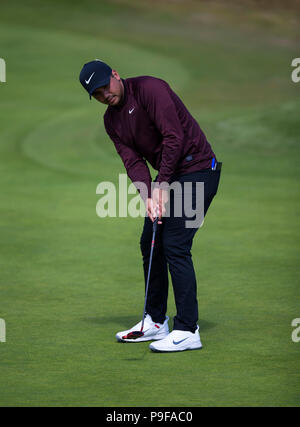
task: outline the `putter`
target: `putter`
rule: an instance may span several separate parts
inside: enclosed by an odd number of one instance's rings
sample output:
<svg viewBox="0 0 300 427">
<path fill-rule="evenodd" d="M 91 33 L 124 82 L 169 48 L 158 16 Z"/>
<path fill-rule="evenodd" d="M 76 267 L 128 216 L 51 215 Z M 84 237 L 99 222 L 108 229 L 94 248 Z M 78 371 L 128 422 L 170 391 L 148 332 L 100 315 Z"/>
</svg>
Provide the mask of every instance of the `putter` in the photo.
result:
<svg viewBox="0 0 300 427">
<path fill-rule="evenodd" d="M 149 263 L 147 279 L 146 286 L 145 297 L 143 315 L 141 329 L 140 331 L 133 331 L 122 337 L 124 339 L 136 339 L 142 337 L 144 334 L 143 330 L 144 326 L 145 315 L 146 307 L 148 292 L 150 277 L 151 268 L 153 252 L 155 241 L 155 237 L 157 229 L 158 217 L 157 217 L 153 223 L 153 231 L 151 249 Z"/>
</svg>

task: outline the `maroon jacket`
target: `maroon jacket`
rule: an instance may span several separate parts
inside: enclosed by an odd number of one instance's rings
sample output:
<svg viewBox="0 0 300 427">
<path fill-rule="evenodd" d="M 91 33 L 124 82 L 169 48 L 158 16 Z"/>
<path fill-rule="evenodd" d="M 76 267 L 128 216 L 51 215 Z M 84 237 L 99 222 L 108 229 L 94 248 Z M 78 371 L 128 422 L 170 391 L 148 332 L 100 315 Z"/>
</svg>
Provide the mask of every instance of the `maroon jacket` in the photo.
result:
<svg viewBox="0 0 300 427">
<path fill-rule="evenodd" d="M 115 145 L 117 152 L 121 156 L 129 177 L 133 182 L 140 181 L 146 183 L 148 190 L 148 196 L 151 197 L 151 175 L 146 160 L 150 163 L 153 168 L 159 171 L 157 182 L 171 182 L 177 176 L 204 169 L 210 168 L 212 159 L 215 156 L 203 132 L 196 121 L 189 112 L 178 96 L 174 93 L 166 82 L 160 79 L 148 76 L 143 76 L 122 80 L 124 85 L 124 101 L 121 106 L 108 106 L 104 116 L 105 129 Z"/>
</svg>

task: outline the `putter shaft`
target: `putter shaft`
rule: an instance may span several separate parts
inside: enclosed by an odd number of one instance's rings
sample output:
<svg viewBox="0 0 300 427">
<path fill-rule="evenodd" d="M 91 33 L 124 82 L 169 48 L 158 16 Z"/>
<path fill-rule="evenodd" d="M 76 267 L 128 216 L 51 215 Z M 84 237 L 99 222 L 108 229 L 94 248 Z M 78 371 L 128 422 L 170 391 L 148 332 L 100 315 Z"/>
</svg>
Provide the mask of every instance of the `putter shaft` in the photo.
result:
<svg viewBox="0 0 300 427">
<path fill-rule="evenodd" d="M 153 232 L 151 246 L 150 256 L 148 270 L 147 280 L 146 284 L 145 297 L 144 306 L 143 315 L 142 319 L 141 332 L 143 331 L 144 325 L 145 316 L 147 299 L 149 286 L 151 269 L 153 253 L 154 248 L 156 231 L 157 230 L 158 216 L 153 223 Z"/>
</svg>

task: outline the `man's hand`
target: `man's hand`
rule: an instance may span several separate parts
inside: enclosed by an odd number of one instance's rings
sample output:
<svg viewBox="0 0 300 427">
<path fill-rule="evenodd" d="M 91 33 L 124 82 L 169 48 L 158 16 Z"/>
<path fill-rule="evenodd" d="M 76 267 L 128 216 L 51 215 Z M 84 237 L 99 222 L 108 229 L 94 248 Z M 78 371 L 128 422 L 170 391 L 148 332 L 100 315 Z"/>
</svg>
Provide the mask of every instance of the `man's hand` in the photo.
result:
<svg viewBox="0 0 300 427">
<path fill-rule="evenodd" d="M 148 198 L 146 201 L 146 206 L 147 214 L 153 223 L 155 219 L 158 215 L 159 219 L 158 224 L 162 224 L 162 216 L 166 213 L 166 209 L 165 206 L 168 201 L 168 191 L 160 188 L 154 188 L 152 195 L 152 198 Z"/>
</svg>

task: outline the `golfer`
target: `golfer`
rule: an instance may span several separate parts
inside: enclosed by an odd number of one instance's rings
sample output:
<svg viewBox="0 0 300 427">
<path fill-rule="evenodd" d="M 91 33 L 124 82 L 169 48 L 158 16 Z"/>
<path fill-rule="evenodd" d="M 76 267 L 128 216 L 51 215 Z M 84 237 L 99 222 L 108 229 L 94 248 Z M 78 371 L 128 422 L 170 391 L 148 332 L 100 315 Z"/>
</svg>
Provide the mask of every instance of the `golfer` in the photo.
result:
<svg viewBox="0 0 300 427">
<path fill-rule="evenodd" d="M 180 99 L 163 79 L 145 76 L 122 79 L 118 72 L 102 61 L 94 60 L 84 65 L 80 74 L 80 81 L 91 97 L 108 106 L 104 116 L 105 128 L 123 162 L 129 177 L 133 183 L 142 182 L 146 191 L 140 191 L 147 212 L 140 241 L 145 281 L 147 277 L 151 245 L 153 220 L 159 219 L 156 236 L 144 323 L 144 335 L 136 340 L 126 339 L 128 332 L 140 330 L 142 321 L 130 329 L 117 333 L 116 337 L 118 341 L 154 341 L 149 345 L 152 351 L 169 352 L 198 349 L 202 348 L 198 323 L 197 285 L 191 254 L 193 238 L 200 225 L 193 227 L 187 227 L 187 221 L 196 218 L 186 215 L 184 208 L 181 216 L 174 214 L 175 198 L 178 205 L 178 199 L 168 191 L 167 185 L 177 182 L 183 187 L 186 182 L 191 183 L 192 189 L 191 199 L 194 207 L 197 196 L 196 183 L 204 183 L 203 214 L 205 215 L 217 191 L 220 177 L 220 166 L 213 151 L 202 130 Z M 176 314 L 174 318 L 173 331 L 169 332 L 167 312 L 168 286 L 168 268 L 171 276 L 176 306 Z M 147 162 L 158 172 L 154 187 Z"/>
</svg>

